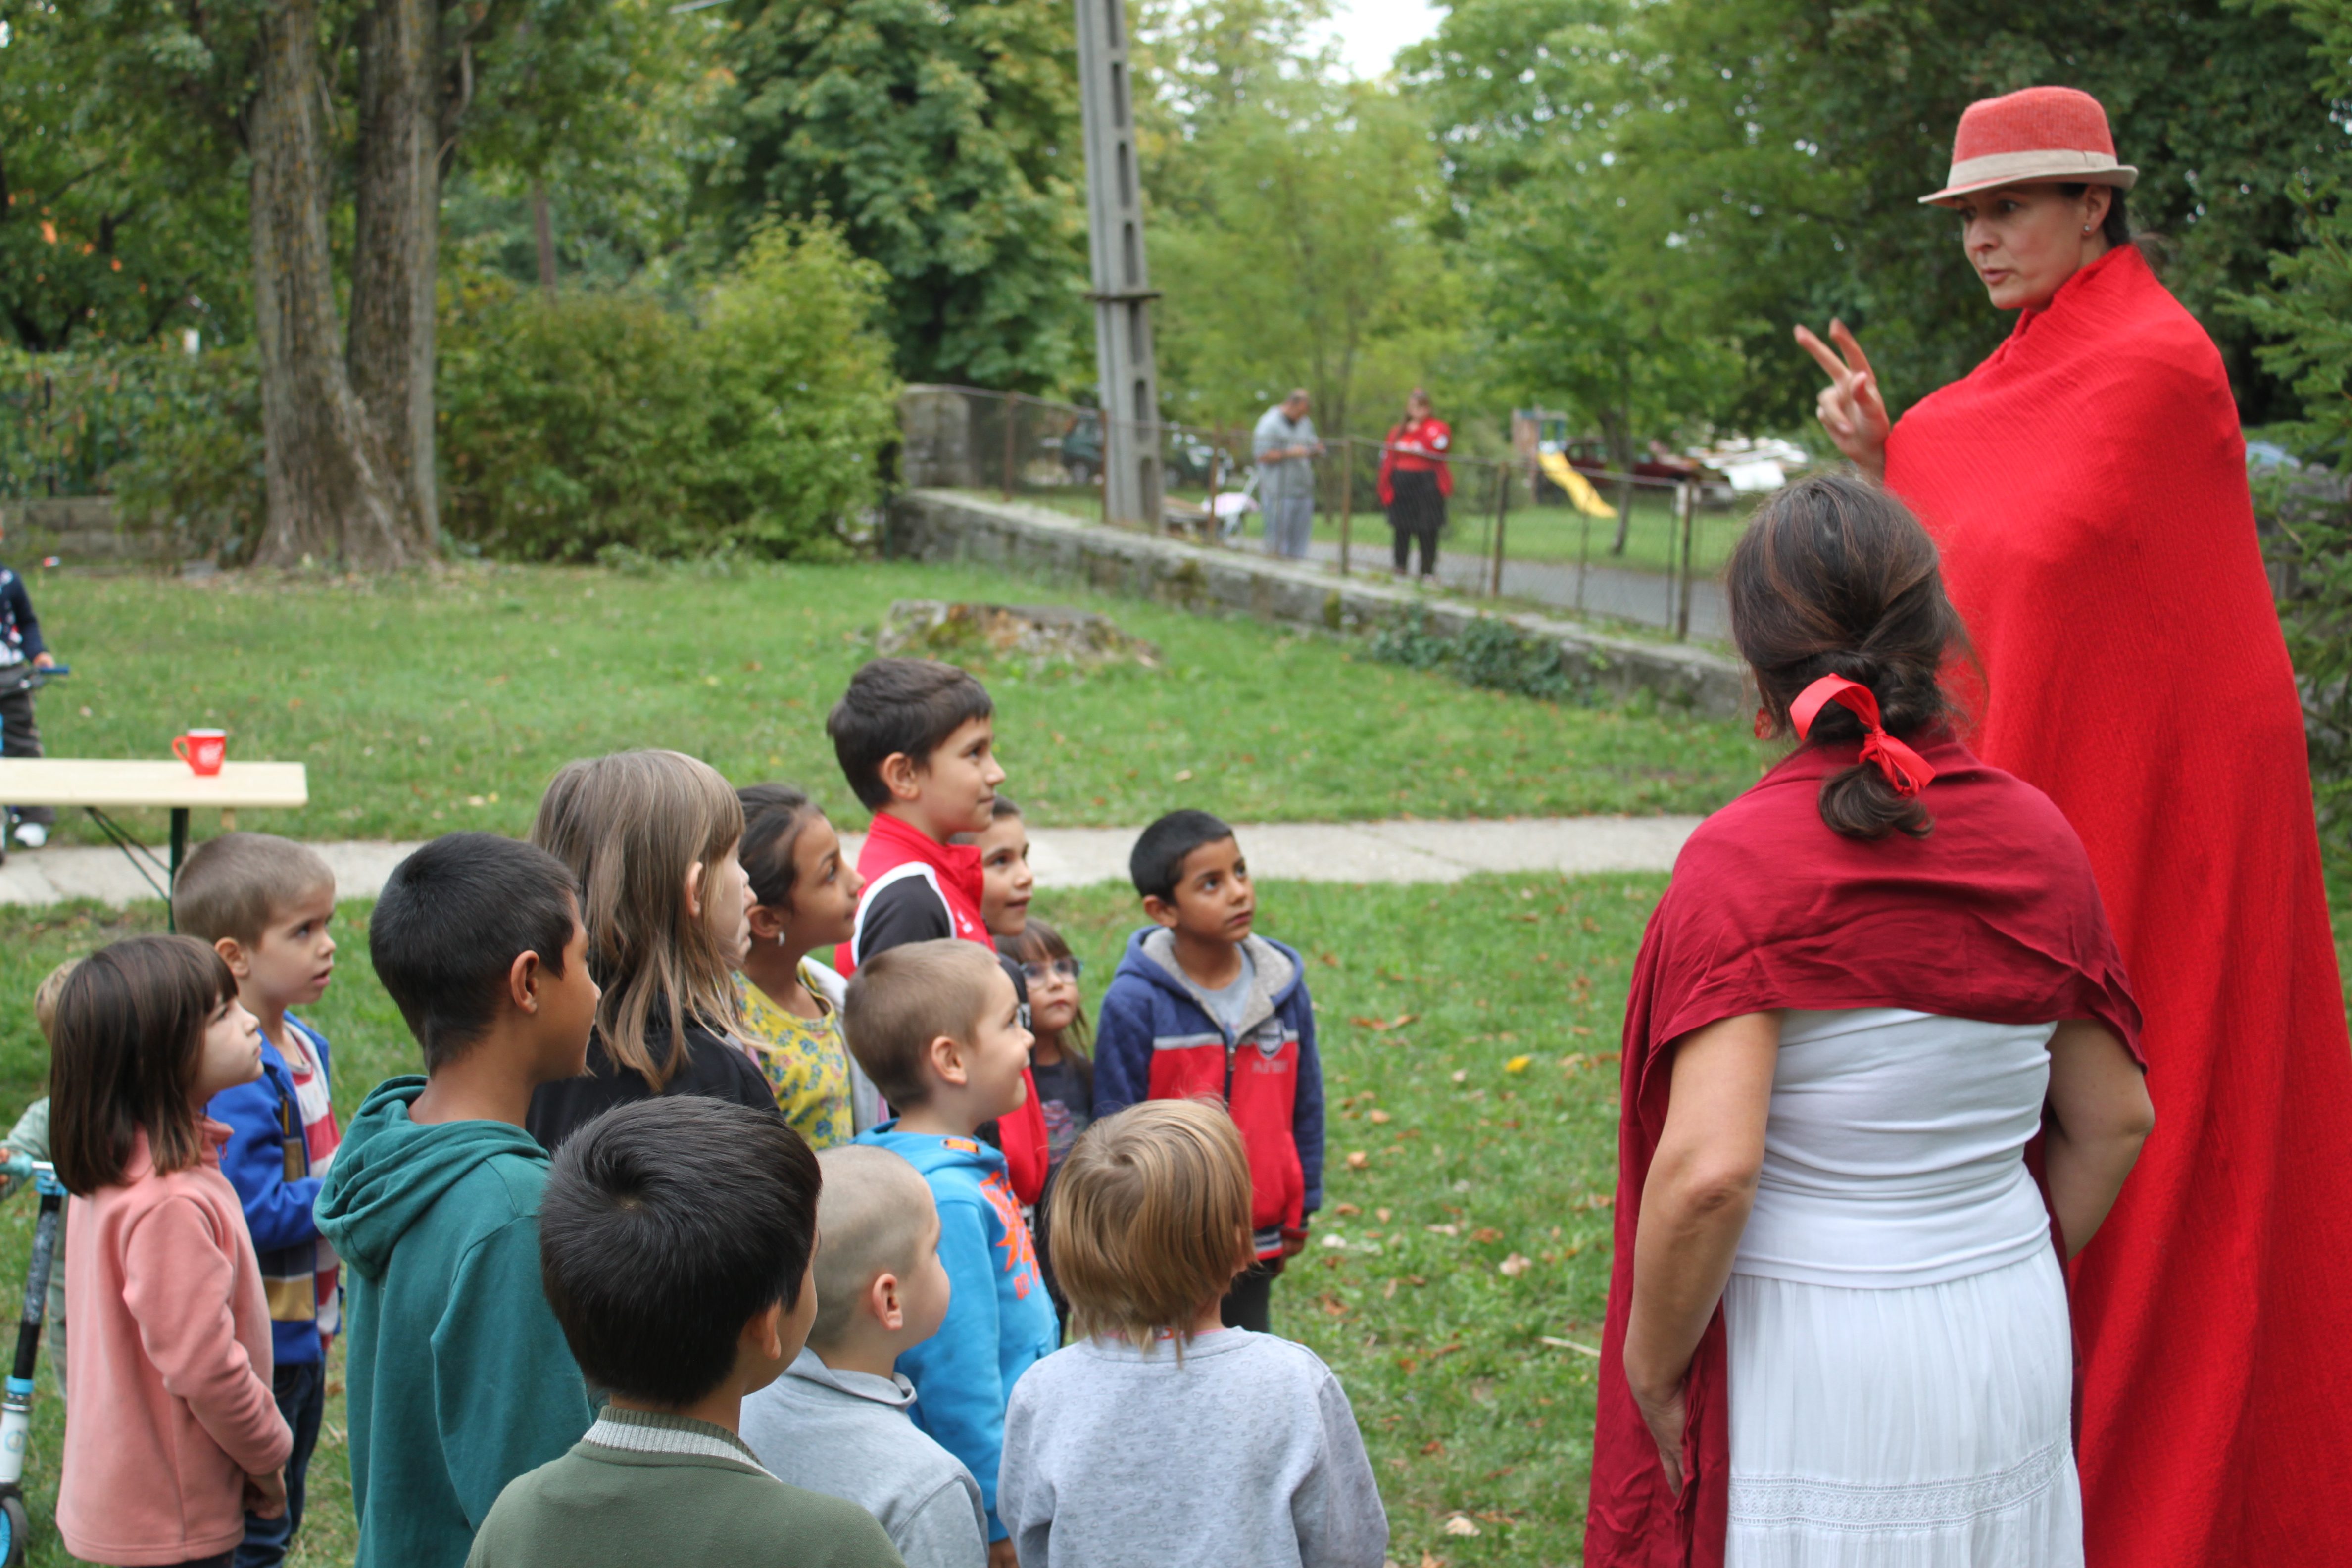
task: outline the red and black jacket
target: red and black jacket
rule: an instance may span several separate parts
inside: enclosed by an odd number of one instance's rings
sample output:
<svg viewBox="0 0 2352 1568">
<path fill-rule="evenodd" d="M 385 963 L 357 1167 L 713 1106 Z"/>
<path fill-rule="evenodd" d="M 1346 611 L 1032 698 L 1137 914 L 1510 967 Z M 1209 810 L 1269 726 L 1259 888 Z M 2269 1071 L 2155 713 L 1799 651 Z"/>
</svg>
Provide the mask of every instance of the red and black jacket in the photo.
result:
<svg viewBox="0 0 2352 1568">
<path fill-rule="evenodd" d="M 981 852 L 976 847 L 941 844 L 896 816 L 883 814 L 874 817 L 858 858 L 858 870 L 865 879 L 851 942 L 837 946 L 835 968 L 847 977 L 866 956 L 909 942 L 952 938 L 976 941 L 995 955 L 995 946 L 981 915 L 983 879 Z M 1034 1083 L 1024 1067 L 1026 1096 L 1021 1108 L 997 1122 L 1002 1148 L 1015 1193 L 1023 1204 L 1034 1205 L 1043 1193 L 1048 1171 L 1048 1136 Z"/>
<path fill-rule="evenodd" d="M 1095 1043 L 1095 1108 L 1097 1120 L 1142 1100 L 1216 1097 L 1227 1106 L 1240 1131 L 1252 1170 L 1255 1246 L 1260 1258 L 1281 1256 L 1285 1231 L 1299 1234 L 1323 1197 L 1324 1100 L 1312 1008 L 1298 953 L 1281 943 L 1253 936 L 1244 942 L 1258 979 L 1238 1031 L 1229 1034 L 1210 1011 L 1203 992 L 1185 976 L 1176 962 L 1171 934 L 1154 925 L 1134 934 L 1098 1009 Z"/>
</svg>

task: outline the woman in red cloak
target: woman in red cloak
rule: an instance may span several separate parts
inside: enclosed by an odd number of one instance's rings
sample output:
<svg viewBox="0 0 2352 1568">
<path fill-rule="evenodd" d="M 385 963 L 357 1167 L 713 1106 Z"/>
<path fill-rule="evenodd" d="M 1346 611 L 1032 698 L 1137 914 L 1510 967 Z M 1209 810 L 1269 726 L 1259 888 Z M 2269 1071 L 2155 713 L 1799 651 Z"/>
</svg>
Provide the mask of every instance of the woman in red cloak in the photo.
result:
<svg viewBox="0 0 2352 1568">
<path fill-rule="evenodd" d="M 1974 104 L 1962 118 L 1948 186 L 1922 199 L 1958 212 L 1964 246 L 1995 307 L 2020 312 L 2011 337 L 1970 375 L 1927 396 L 1893 426 L 1861 348 L 1835 323 L 1836 355 L 1800 327 L 1798 338 L 1832 376 L 1819 413 L 1840 450 L 1913 506 L 1934 536 L 1986 680 L 1971 697 L 1982 757 L 2046 791 L 2084 840 L 2139 1002 L 2158 1127 L 2100 1238 L 2070 1268 L 2081 1382 L 2078 1445 L 2092 1568 L 2352 1563 L 2352 1055 L 2320 868 L 2300 703 L 2256 542 L 2236 411 L 2218 352 L 2130 245 L 2122 194 L 2130 184 L 2097 100 L 2069 89 L 2039 88 Z"/>
</svg>

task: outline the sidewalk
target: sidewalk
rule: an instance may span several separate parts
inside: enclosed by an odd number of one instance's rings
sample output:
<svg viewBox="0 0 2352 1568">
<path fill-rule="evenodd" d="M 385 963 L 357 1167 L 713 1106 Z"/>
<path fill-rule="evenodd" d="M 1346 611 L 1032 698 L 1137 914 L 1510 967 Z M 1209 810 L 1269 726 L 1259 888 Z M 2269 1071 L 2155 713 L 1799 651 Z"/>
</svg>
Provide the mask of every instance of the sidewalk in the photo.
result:
<svg viewBox="0 0 2352 1568">
<path fill-rule="evenodd" d="M 1699 817 L 1664 816 L 1451 821 L 1402 820 L 1352 824 L 1235 825 L 1254 875 L 1261 879 L 1346 882 L 1447 883 L 1480 872 L 1553 872 L 1667 871 Z M 12 851 L 0 869 L 0 904 L 37 906 L 84 899 L 119 905 L 155 897 L 123 854 L 110 847 L 74 847 Z M 1129 855 L 1139 828 L 1033 829 L 1031 864 L 1041 888 L 1071 888 L 1127 879 Z M 314 845 L 335 873 L 340 898 L 373 898 L 396 863 L 417 846 L 412 843 L 356 841 Z M 862 838 L 846 834 L 845 850 L 854 859 Z"/>
</svg>

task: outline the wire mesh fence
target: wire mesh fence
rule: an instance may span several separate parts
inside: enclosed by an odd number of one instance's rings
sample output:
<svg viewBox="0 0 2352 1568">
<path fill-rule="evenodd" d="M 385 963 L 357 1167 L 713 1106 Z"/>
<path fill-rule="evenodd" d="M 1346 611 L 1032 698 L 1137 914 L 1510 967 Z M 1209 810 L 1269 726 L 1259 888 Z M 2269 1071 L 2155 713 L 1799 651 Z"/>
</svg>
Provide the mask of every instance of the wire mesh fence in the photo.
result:
<svg viewBox="0 0 2352 1568">
<path fill-rule="evenodd" d="M 1447 588 L 1624 620 L 1684 637 L 1722 641 L 1728 633 L 1717 578 L 1756 500 L 1701 468 L 1688 473 L 1614 471 L 1579 452 L 1540 449 L 1502 457 L 1455 454 L 1442 463 L 1446 493 L 1433 552 L 1422 550 L 1411 500 L 1395 510 L 1396 477 L 1382 497 L 1382 459 L 1416 461 L 1375 437 L 1326 437 L 1312 462 L 1313 513 L 1303 558 L 1347 574 L 1427 574 Z M 1021 500 L 1110 525 L 1104 501 L 1105 416 L 1097 409 L 979 389 L 918 385 L 901 401 L 905 482 Z M 1158 421 L 1131 426 L 1135 449 L 1157 466 L 1164 497 L 1158 528 L 1229 548 L 1267 552 L 1267 466 L 1254 459 L 1251 427 L 1213 428 Z"/>
</svg>

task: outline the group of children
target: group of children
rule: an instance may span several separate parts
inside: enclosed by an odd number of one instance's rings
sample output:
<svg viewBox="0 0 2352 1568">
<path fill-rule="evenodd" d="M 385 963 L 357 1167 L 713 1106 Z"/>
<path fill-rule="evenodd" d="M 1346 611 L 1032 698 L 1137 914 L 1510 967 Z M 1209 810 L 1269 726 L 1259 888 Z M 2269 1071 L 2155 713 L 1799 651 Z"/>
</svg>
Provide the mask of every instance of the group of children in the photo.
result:
<svg viewBox="0 0 2352 1568">
<path fill-rule="evenodd" d="M 1088 1028 L 1071 947 L 1032 914 L 1024 827 L 1000 786 L 989 694 L 965 671 L 925 660 L 876 659 L 858 671 L 827 723 L 849 787 L 876 814 L 856 865 L 805 792 L 774 784 L 737 790 L 693 758 L 640 751 L 572 763 L 550 783 L 527 843 L 467 832 L 427 843 L 393 871 L 368 922 L 373 969 L 417 1041 L 425 1073 L 379 1084 L 343 1130 L 330 1108 L 328 1042 L 296 1016 L 331 980 L 333 878 L 311 851 L 267 835 L 225 835 L 192 855 L 173 895 L 178 934 L 118 942 L 56 980 L 47 1152 L 70 1193 L 64 1289 L 74 1324 L 58 1528 L 76 1554 L 105 1563 L 276 1563 L 297 1528 L 324 1397 L 323 1349 L 345 1334 L 349 1452 L 362 1568 L 712 1562 L 876 1564 L 1381 1563 L 1387 1524 L 1345 1394 L 1312 1353 L 1266 1334 L 1271 1285 L 1320 1205 L 1323 1104 L 1312 1008 L 1297 953 L 1255 934 L 1250 874 L 1231 829 L 1202 812 L 1173 812 L 1140 836 L 1130 866 L 1145 914 Z"/>
</svg>

